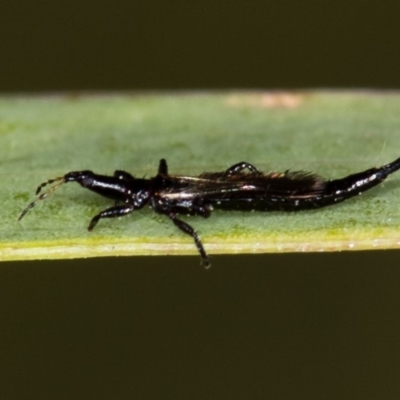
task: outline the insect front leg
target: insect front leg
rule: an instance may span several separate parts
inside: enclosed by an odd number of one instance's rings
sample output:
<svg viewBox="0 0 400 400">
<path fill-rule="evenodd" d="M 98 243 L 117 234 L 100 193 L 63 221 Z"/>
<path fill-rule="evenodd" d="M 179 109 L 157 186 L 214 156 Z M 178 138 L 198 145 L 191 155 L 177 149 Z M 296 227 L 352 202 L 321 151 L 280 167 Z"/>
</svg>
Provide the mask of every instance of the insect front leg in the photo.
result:
<svg viewBox="0 0 400 400">
<path fill-rule="evenodd" d="M 209 258 L 203 246 L 201 241 L 198 236 L 196 232 L 190 225 L 183 221 L 177 218 L 176 219 L 176 214 L 172 213 L 166 215 L 168 215 L 168 216 L 172 221 L 180 230 L 189 235 L 192 237 L 199 252 L 201 256 L 203 266 L 207 269 L 211 266 L 211 264 L 209 260 Z"/>
<path fill-rule="evenodd" d="M 122 206 L 115 206 L 107 209 L 101 212 L 92 218 L 92 219 L 88 227 L 89 232 L 90 230 L 91 232 L 101 218 L 114 218 L 126 215 L 132 212 L 136 209 L 134 205 L 126 205 Z"/>
<path fill-rule="evenodd" d="M 235 164 L 227 169 L 224 173 L 229 176 L 229 175 L 233 175 L 238 173 L 244 170 L 244 169 L 248 169 L 251 173 L 256 174 L 261 174 L 261 172 L 255 167 L 251 164 L 246 162 L 242 162 Z"/>
</svg>

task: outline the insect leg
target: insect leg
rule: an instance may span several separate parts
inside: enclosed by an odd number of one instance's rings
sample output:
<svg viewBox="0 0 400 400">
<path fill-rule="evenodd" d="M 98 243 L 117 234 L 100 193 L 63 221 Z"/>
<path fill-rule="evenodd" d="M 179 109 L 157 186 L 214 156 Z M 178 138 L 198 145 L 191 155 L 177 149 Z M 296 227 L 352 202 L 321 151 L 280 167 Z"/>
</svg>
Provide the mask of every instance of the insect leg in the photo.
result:
<svg viewBox="0 0 400 400">
<path fill-rule="evenodd" d="M 203 266 L 207 269 L 209 268 L 211 264 L 203 246 L 196 232 L 190 225 L 183 221 L 177 218 L 176 219 L 176 215 L 171 213 L 172 214 L 167 214 L 172 221 L 180 230 L 189 235 L 192 237 L 199 252 L 201 256 Z"/>
<path fill-rule="evenodd" d="M 227 169 L 225 172 L 225 175 L 232 175 L 240 172 L 245 169 L 248 169 L 251 173 L 256 174 L 261 174 L 261 172 L 255 167 L 251 164 L 246 162 L 242 162 L 235 164 Z"/>
<path fill-rule="evenodd" d="M 161 159 L 159 163 L 158 174 L 161 175 L 168 175 L 168 168 L 167 163 L 165 159 Z"/>
<path fill-rule="evenodd" d="M 88 227 L 89 232 L 90 230 L 91 232 L 101 218 L 113 218 L 123 216 L 128 214 L 134 211 L 135 207 L 132 205 L 125 205 L 123 206 L 115 206 L 107 209 L 101 212 L 92 218 L 92 219 Z"/>
</svg>

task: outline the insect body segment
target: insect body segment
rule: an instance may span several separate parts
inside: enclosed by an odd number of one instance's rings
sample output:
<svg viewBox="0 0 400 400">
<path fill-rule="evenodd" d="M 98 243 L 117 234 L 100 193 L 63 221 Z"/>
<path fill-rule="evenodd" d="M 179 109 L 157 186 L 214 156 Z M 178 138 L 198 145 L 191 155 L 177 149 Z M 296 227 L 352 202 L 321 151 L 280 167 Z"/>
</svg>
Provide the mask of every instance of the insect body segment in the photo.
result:
<svg viewBox="0 0 400 400">
<path fill-rule="evenodd" d="M 210 266 L 209 258 L 195 230 L 187 223 L 178 218 L 178 214 L 195 215 L 208 219 L 213 208 L 227 209 L 271 211 L 275 210 L 292 211 L 319 208 L 338 203 L 357 195 L 381 183 L 387 176 L 400 169 L 400 158 L 379 168 L 373 168 L 335 180 L 326 180 L 318 175 L 301 171 L 297 172 L 269 173 L 262 172 L 248 162 L 240 162 L 221 172 L 208 172 L 195 176 L 169 175 L 166 159 L 160 160 L 157 176 L 147 179 L 139 179 L 122 170 L 116 170 L 112 176 L 97 174 L 89 170 L 69 172 L 62 177 L 51 179 L 39 185 L 36 192 L 39 196 L 22 211 L 19 220 L 23 218 L 30 209 L 34 207 L 37 201 L 45 199 L 49 194 L 67 182 L 77 182 L 83 187 L 115 201 L 115 205 L 101 212 L 93 217 L 88 227 L 91 232 L 100 219 L 120 217 L 142 208 L 147 204 L 156 212 L 168 216 L 176 227 L 193 238 L 205 268 Z M 41 190 L 48 185 L 52 185 L 46 192 Z"/>
</svg>

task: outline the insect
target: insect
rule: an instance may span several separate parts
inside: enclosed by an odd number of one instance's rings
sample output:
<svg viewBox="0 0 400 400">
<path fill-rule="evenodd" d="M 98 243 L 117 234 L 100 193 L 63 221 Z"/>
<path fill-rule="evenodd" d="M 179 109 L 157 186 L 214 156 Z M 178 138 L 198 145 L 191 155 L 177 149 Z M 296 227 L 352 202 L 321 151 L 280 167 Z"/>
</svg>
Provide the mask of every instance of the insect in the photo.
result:
<svg viewBox="0 0 400 400">
<path fill-rule="evenodd" d="M 83 187 L 115 201 L 115 205 L 95 215 L 88 226 L 88 230 L 92 231 L 100 219 L 124 216 L 142 208 L 147 204 L 156 212 L 165 215 L 182 231 L 192 237 L 202 259 L 202 263 L 207 269 L 210 265 L 209 258 L 195 230 L 187 223 L 178 218 L 179 214 L 197 215 L 207 219 L 214 208 L 226 210 L 247 210 L 270 211 L 274 210 L 291 211 L 319 208 L 338 203 L 357 195 L 381 183 L 387 176 L 400 169 L 400 157 L 394 161 L 378 168 L 373 168 L 335 180 L 327 180 L 316 174 L 304 171 L 262 172 L 250 163 L 240 162 L 221 172 L 206 172 L 196 176 L 169 175 L 166 159 L 160 159 L 157 175 L 149 179 L 137 178 L 122 170 L 116 170 L 112 176 L 97 174 L 89 170 L 69 172 L 63 176 L 51 179 L 39 185 L 36 192 L 38 198 L 27 206 L 19 216 L 19 221 L 34 207 L 37 201 L 45 199 L 49 194 L 67 182 L 77 182 Z M 44 187 L 53 184 L 48 190 L 40 194 Z"/>
</svg>

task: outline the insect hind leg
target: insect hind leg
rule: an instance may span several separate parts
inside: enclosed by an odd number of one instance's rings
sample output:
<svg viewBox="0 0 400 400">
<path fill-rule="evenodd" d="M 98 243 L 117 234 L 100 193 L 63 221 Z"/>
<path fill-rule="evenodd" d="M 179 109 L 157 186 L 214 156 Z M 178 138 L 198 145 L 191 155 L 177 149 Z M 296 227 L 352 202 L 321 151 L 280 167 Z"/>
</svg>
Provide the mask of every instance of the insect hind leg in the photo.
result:
<svg viewBox="0 0 400 400">
<path fill-rule="evenodd" d="M 251 164 L 246 162 L 242 162 L 235 164 L 227 169 L 224 173 L 229 176 L 229 175 L 233 175 L 239 173 L 245 169 L 247 169 L 253 174 L 261 174 L 261 172 L 255 167 Z"/>
</svg>

